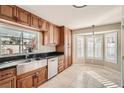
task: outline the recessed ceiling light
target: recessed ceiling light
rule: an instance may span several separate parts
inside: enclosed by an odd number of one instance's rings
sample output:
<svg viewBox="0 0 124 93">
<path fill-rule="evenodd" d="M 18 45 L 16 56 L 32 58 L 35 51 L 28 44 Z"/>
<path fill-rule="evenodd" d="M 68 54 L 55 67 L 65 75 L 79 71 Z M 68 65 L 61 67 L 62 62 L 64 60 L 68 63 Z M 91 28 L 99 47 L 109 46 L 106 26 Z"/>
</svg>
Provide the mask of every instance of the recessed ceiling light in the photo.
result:
<svg viewBox="0 0 124 93">
<path fill-rule="evenodd" d="M 73 7 L 78 8 L 82 8 L 88 6 L 86 5 L 72 5 Z"/>
</svg>

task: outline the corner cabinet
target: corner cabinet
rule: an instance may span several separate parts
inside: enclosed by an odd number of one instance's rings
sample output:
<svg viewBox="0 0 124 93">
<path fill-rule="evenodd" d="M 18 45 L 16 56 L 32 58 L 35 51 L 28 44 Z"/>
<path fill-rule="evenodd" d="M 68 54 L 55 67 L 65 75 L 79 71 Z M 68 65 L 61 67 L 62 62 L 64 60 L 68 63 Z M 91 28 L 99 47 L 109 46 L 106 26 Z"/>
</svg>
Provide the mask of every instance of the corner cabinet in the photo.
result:
<svg viewBox="0 0 124 93">
<path fill-rule="evenodd" d="M 1 18 L 11 21 L 16 21 L 16 6 L 6 5 L 0 5 L 0 18 Z"/>
<path fill-rule="evenodd" d="M 28 88 L 37 87 L 41 84 L 45 82 L 47 79 L 47 66 L 43 67 L 37 70 L 23 74 L 24 75 L 17 76 L 17 87 L 20 88 Z"/>
</svg>

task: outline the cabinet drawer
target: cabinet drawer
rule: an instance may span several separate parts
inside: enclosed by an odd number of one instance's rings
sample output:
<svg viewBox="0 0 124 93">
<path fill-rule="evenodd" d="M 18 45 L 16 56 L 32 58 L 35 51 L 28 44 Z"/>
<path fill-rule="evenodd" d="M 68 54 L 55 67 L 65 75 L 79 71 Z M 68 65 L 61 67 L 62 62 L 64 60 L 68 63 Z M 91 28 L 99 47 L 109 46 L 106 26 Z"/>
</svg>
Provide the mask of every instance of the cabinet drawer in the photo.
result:
<svg viewBox="0 0 124 93">
<path fill-rule="evenodd" d="M 64 65 L 64 60 L 60 60 L 62 61 L 59 61 L 58 65 Z"/>
<path fill-rule="evenodd" d="M 64 66 L 59 66 L 58 71 L 59 73 L 63 71 L 64 70 Z"/>
<path fill-rule="evenodd" d="M 0 80 L 8 78 L 16 75 L 16 69 L 15 68 L 11 68 L 9 69 L 5 69 L 7 70 L 0 71 Z"/>
</svg>

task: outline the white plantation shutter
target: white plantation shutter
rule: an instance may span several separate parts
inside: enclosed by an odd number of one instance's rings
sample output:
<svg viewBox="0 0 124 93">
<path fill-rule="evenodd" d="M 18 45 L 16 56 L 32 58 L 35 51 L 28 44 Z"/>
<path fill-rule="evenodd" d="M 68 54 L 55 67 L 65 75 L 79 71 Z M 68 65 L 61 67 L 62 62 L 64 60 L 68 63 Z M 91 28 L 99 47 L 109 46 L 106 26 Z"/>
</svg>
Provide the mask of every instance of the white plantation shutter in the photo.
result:
<svg viewBox="0 0 124 93">
<path fill-rule="evenodd" d="M 94 40 L 96 41 L 94 42 L 95 44 L 94 43 L 95 51 L 94 50 L 95 53 L 94 57 L 97 59 L 103 59 L 103 35 L 96 35 Z"/>
<path fill-rule="evenodd" d="M 105 60 L 109 62 L 116 63 L 117 63 L 117 32 L 115 32 L 111 33 L 105 34 Z"/>
</svg>

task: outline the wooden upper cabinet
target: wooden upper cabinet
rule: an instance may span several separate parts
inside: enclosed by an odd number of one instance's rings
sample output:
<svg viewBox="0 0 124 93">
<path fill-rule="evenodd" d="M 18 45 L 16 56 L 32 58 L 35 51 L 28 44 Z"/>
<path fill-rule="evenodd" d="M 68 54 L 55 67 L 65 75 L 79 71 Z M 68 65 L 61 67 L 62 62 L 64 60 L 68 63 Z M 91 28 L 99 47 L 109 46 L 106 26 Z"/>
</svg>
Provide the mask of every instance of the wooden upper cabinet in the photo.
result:
<svg viewBox="0 0 124 93">
<path fill-rule="evenodd" d="M 49 31 L 48 29 L 49 35 L 49 42 L 50 44 L 54 44 L 54 25 L 50 23 L 49 24 Z"/>
<path fill-rule="evenodd" d="M 32 14 L 31 15 L 31 26 L 37 28 L 39 28 L 39 18 L 36 16 Z"/>
<path fill-rule="evenodd" d="M 40 17 L 38 21 L 39 27 L 39 28 L 42 32 L 43 21 Z"/>
<path fill-rule="evenodd" d="M 59 27 L 55 26 L 54 27 L 54 32 L 53 30 L 54 37 L 53 35 L 54 41 L 54 42 L 56 46 L 60 44 L 60 31 Z"/>
<path fill-rule="evenodd" d="M 54 25 L 50 23 L 49 23 L 48 27 L 48 31 L 46 32 L 44 32 L 44 45 L 51 44 L 55 46 L 59 45 L 60 43 L 60 28 L 55 25 Z"/>
<path fill-rule="evenodd" d="M 30 25 L 30 15 L 32 15 L 28 12 L 18 7 L 17 8 L 17 22 L 21 24 L 28 25 Z"/>
<path fill-rule="evenodd" d="M 6 5 L 0 5 L 0 18 L 1 18 L 12 21 L 16 21 L 16 6 Z"/>
<path fill-rule="evenodd" d="M 48 27 L 49 25 L 47 21 L 40 18 L 39 21 L 39 27 L 41 31 L 48 31 Z"/>
<path fill-rule="evenodd" d="M 48 31 L 49 26 L 48 28 L 49 24 L 47 21 L 43 20 L 42 23 L 43 21 L 42 25 L 42 29 L 41 27 L 42 31 Z"/>
<path fill-rule="evenodd" d="M 44 45 L 48 45 L 49 43 L 49 36 L 48 31 L 44 31 L 46 32 L 43 32 L 43 43 Z"/>
</svg>

